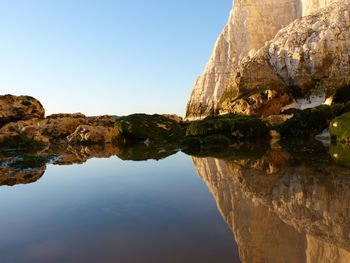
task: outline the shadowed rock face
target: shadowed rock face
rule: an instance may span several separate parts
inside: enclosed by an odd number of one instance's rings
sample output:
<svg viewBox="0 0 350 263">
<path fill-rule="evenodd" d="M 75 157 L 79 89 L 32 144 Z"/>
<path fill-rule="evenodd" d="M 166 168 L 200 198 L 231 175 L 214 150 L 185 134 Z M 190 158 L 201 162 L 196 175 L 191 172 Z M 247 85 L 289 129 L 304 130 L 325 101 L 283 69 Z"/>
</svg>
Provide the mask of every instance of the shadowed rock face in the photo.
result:
<svg viewBox="0 0 350 263">
<path fill-rule="evenodd" d="M 242 262 L 307 262 L 311 263 L 328 262 L 349 262 L 350 258 L 350 208 L 350 171 L 331 162 L 303 162 L 292 154 L 287 153 L 280 149 L 273 149 L 263 157 L 255 160 L 233 160 L 227 161 L 210 158 L 193 158 L 193 162 L 199 175 L 205 182 L 216 200 L 218 207 L 224 218 L 231 228 L 235 236 L 239 249 Z"/>
</svg>

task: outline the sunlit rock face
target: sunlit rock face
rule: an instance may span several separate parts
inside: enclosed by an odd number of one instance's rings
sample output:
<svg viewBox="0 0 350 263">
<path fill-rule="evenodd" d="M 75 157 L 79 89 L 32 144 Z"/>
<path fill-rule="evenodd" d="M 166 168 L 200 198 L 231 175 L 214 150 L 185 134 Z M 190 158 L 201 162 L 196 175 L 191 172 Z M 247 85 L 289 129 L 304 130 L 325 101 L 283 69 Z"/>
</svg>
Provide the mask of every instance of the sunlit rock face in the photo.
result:
<svg viewBox="0 0 350 263">
<path fill-rule="evenodd" d="M 341 2 L 345 0 L 301 0 L 303 13 L 304 16 L 308 15 L 320 9 L 325 7 L 330 4 L 336 2 Z"/>
<path fill-rule="evenodd" d="M 217 203 L 218 207 L 224 218 L 233 230 L 239 249 L 242 262 L 306 262 L 310 263 L 329 262 L 349 262 L 350 252 L 350 208 L 350 173 L 348 169 L 329 163 L 304 163 L 294 156 L 280 149 L 274 149 L 258 159 L 233 160 L 227 161 L 209 158 L 193 158 L 193 162 L 199 175 L 207 184 Z"/>
<path fill-rule="evenodd" d="M 319 12 L 295 21 L 285 28 L 279 31 L 274 39 L 266 43 L 266 45 L 251 56 L 248 56 L 243 59 L 233 76 L 227 88 L 230 93 L 240 95 L 249 92 L 255 92 L 264 88 L 274 88 L 281 91 L 285 90 L 285 85 L 292 90 L 296 87 L 301 95 L 306 95 L 316 88 L 321 93 L 325 93 L 330 95 L 334 94 L 336 89 L 344 86 L 350 84 L 350 63 L 349 59 L 350 49 L 350 15 L 349 17 L 350 4 L 341 3 L 335 3 Z M 273 79 L 281 79 L 283 83 L 272 82 Z"/>
<path fill-rule="evenodd" d="M 40 102 L 34 98 L 29 96 L 23 96 L 5 95 L 0 97 L 0 127 L 7 123 L 12 122 L 23 120 L 38 119 L 43 119 L 45 114 L 45 110 Z"/>
<path fill-rule="evenodd" d="M 215 111 L 217 102 L 220 99 L 227 81 L 238 64 L 240 59 L 244 56 L 252 49 L 256 49 L 262 47 L 266 41 L 272 39 L 279 30 L 287 25 L 301 15 L 301 5 L 295 0 L 235 0 L 234 5 L 227 24 L 220 35 L 215 45 L 213 53 L 203 73 L 197 80 L 194 85 L 190 99 L 187 106 L 187 119 L 191 120 L 205 117 Z"/>
<path fill-rule="evenodd" d="M 309 15 L 319 11 L 331 4 L 335 2 L 344 3 L 349 1 L 346 0 L 241 0 L 236 0 L 227 24 L 218 39 L 215 45 L 213 54 L 208 63 L 203 73 L 195 82 L 187 107 L 187 111 L 186 115 L 188 120 L 199 119 L 207 116 L 217 111 L 218 105 L 228 81 L 235 71 L 241 60 L 248 54 L 254 55 L 256 50 L 264 46 L 265 42 L 273 39 L 280 29 L 284 28 L 291 23 L 301 17 Z M 270 84 L 277 85 L 278 88 L 283 88 L 286 84 L 281 82 L 278 75 L 273 75 L 274 69 L 269 67 L 269 61 L 258 57 L 257 61 L 253 60 L 251 65 L 246 70 L 252 74 L 258 74 L 258 76 L 243 79 L 243 82 L 252 82 L 257 85 L 264 84 Z M 286 35 L 291 36 L 293 44 L 293 48 L 284 46 L 287 43 L 291 44 L 288 38 L 283 42 L 275 44 L 281 52 L 285 50 L 286 58 L 294 59 L 294 52 L 301 53 L 304 45 L 297 45 L 295 35 L 311 34 L 310 30 L 318 31 L 323 29 L 329 25 L 322 23 L 323 19 L 315 19 L 320 21 L 320 24 L 316 24 L 311 28 L 306 31 L 308 20 L 305 24 L 297 25 L 289 32 L 285 32 Z M 309 63 L 317 62 L 323 55 L 318 57 L 316 49 L 321 48 L 322 53 L 327 50 L 328 46 L 321 44 L 321 46 L 309 46 L 309 50 L 315 50 L 316 54 L 310 53 Z M 345 58 L 348 57 L 343 50 L 338 50 L 334 45 L 330 45 L 329 48 L 330 53 L 335 51 L 343 54 Z M 336 28 L 330 27 L 326 35 L 330 32 L 337 37 L 338 33 Z M 339 28 L 349 28 L 343 23 L 348 18 L 343 16 L 344 21 L 339 24 Z M 265 65 L 258 67 L 254 65 L 257 62 Z M 306 73 L 309 71 L 305 68 L 300 74 Z M 284 66 L 283 57 L 280 64 Z M 348 36 L 340 36 L 343 38 L 348 39 Z M 296 67 L 292 62 L 291 68 Z M 299 28 L 302 31 L 298 33 Z"/>
</svg>

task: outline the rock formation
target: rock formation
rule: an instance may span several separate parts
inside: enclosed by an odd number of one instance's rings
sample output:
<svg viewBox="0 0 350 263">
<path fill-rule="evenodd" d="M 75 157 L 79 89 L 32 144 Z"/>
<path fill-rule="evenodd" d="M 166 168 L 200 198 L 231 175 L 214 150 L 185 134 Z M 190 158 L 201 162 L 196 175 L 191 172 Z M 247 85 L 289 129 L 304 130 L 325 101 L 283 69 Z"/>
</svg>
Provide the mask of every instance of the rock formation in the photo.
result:
<svg viewBox="0 0 350 263">
<path fill-rule="evenodd" d="M 349 17 L 350 3 L 335 3 L 321 10 L 323 12 L 316 13 L 297 20 L 285 28 L 279 31 L 274 39 L 266 43 L 266 45 L 255 53 L 244 58 L 234 73 L 230 84 L 225 92 L 235 95 L 239 95 L 249 92 L 254 92 L 271 87 L 277 90 L 286 91 L 286 85 L 291 93 L 298 93 L 304 97 L 311 93 L 316 91 L 325 94 L 325 98 L 333 95 L 337 89 L 345 86 L 350 83 L 350 62 L 349 58 L 350 50 L 350 15 Z M 234 104 L 235 96 L 227 98 L 223 106 L 225 112 L 230 110 L 228 106 Z M 278 83 L 273 79 L 280 79 L 283 83 Z"/>
<path fill-rule="evenodd" d="M 5 95 L 0 97 L 0 127 L 7 123 L 12 122 L 23 120 L 27 120 L 36 118 L 39 119 L 43 119 L 45 114 L 45 110 L 39 101 L 29 96 L 21 96 Z"/>
<path fill-rule="evenodd" d="M 345 3 L 349 0 L 289 0 L 285 1 L 275 0 L 236 0 L 228 22 L 216 43 L 213 54 L 206 67 L 204 72 L 197 80 L 194 86 L 188 103 L 186 116 L 188 120 L 202 118 L 217 111 L 217 105 L 232 74 L 236 74 L 237 79 L 243 78 L 240 83 L 246 85 L 245 89 L 252 90 L 250 83 L 255 89 L 257 85 L 266 84 L 276 86 L 280 89 L 285 89 L 291 82 L 282 82 L 288 79 L 303 76 L 303 85 L 314 84 L 313 79 L 319 80 L 338 75 L 337 70 L 341 68 L 348 57 L 347 53 L 346 41 L 349 37 L 346 32 L 342 33 L 341 27 L 348 32 L 347 19 L 347 13 L 332 15 L 323 15 L 324 21 L 319 17 L 322 12 L 300 22 L 299 18 L 319 10 L 334 2 Z M 241 60 L 250 53 L 251 63 L 244 69 L 251 74 L 246 74 L 242 77 L 236 72 Z M 265 42 L 274 38 L 276 34 L 277 41 L 271 46 L 270 53 L 260 52 L 258 57 L 255 50 L 264 46 Z M 275 68 L 270 67 L 270 63 L 284 72 L 280 75 L 275 73 Z M 277 32 L 295 20 L 297 20 L 280 33 Z M 347 72 L 348 65 L 339 72 L 342 77 L 343 72 Z M 268 56 L 271 52 L 275 57 L 270 60 Z M 320 67 L 320 63 L 328 68 L 324 70 Z M 333 51 L 337 55 L 328 57 Z M 333 63 L 329 62 L 334 58 L 338 59 Z M 340 53 L 345 58 L 339 58 Z M 307 26 L 309 22 L 314 26 Z M 326 65 L 327 58 L 330 65 Z M 322 42 L 317 41 L 319 36 Z M 289 73 L 295 74 L 290 77 Z M 299 64 L 296 60 L 302 61 Z M 286 65 L 283 59 L 287 61 Z M 340 23 L 337 27 L 336 23 Z"/>
<path fill-rule="evenodd" d="M 7 134 L 12 132 L 23 135 L 30 139 L 43 143 L 47 144 L 50 140 L 54 140 L 65 139 L 65 137 L 73 133 L 79 125 L 84 124 L 89 122 L 84 115 L 80 113 L 75 114 L 55 114 L 48 116 L 44 119 L 34 119 L 22 121 L 12 122 L 5 124 L 0 130 L 0 134 Z"/>
<path fill-rule="evenodd" d="M 115 142 L 119 137 L 120 139 L 120 132 L 116 129 L 113 127 L 97 126 L 85 125 L 81 125 L 76 128 L 76 129 L 71 135 L 67 136 L 67 140 L 69 144 L 73 144 L 96 143 L 110 143 Z"/>
</svg>

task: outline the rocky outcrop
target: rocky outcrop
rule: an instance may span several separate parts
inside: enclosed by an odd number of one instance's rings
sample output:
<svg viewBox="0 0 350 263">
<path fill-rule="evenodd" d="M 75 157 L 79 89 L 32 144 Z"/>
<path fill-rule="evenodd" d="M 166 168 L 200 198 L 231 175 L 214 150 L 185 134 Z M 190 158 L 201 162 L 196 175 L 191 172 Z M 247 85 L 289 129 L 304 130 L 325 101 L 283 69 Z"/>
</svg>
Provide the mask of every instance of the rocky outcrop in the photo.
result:
<svg viewBox="0 0 350 263">
<path fill-rule="evenodd" d="M 77 129 L 71 135 L 67 136 L 67 140 L 69 144 L 80 144 L 103 143 L 112 143 L 117 141 L 121 136 L 120 132 L 116 129 L 114 127 L 96 126 L 85 125 L 81 125 L 77 127 Z"/>
<path fill-rule="evenodd" d="M 336 140 L 343 143 L 350 144 L 350 112 L 348 112 L 336 118 L 331 122 L 329 130 L 331 135 Z"/>
<path fill-rule="evenodd" d="M 187 106 L 187 111 L 186 115 L 188 120 L 198 119 L 209 115 L 215 111 L 217 102 L 220 100 L 228 80 L 243 56 L 247 55 L 250 50 L 259 48 L 263 46 L 265 42 L 273 38 L 280 29 L 286 26 L 301 15 L 301 5 L 294 0 L 235 0 L 228 22 L 218 39 L 215 45 L 213 54 L 208 63 L 203 73 L 197 80 L 194 85 L 190 99 Z"/>
<path fill-rule="evenodd" d="M 33 119 L 24 121 L 12 122 L 5 125 L 0 129 L 0 134 L 6 134 L 15 132 L 20 135 L 23 135 L 30 139 L 43 143 L 47 144 L 51 140 L 58 140 L 63 139 L 74 132 L 78 126 L 87 122 L 85 115 L 79 113 L 74 114 L 56 114 L 48 116 L 44 119 Z"/>
<path fill-rule="evenodd" d="M 101 115 L 103 116 L 98 116 L 90 120 L 89 121 L 89 125 L 96 126 L 113 127 L 114 127 L 115 123 L 117 120 L 117 118 L 113 116 L 107 115 Z"/>
<path fill-rule="evenodd" d="M 349 59 L 350 49 L 350 19 L 349 15 L 350 3 L 335 3 L 319 12 L 295 21 L 285 28 L 279 31 L 275 38 L 267 43 L 264 47 L 244 58 L 234 73 L 225 93 L 231 94 L 222 105 L 224 109 L 229 110 L 228 105 L 234 104 L 237 96 L 250 92 L 256 92 L 263 89 L 269 88 L 273 88 L 279 91 L 286 91 L 287 86 L 290 93 L 303 97 L 307 96 L 314 92 L 323 93 L 323 100 L 319 103 L 324 103 L 327 97 L 334 95 L 337 89 L 349 84 L 350 82 L 350 63 Z M 281 79 L 282 83 L 278 83 L 277 79 Z"/>
<path fill-rule="evenodd" d="M 45 110 L 39 101 L 29 96 L 23 96 L 5 95 L 0 97 L 0 127 L 10 122 L 16 122 L 21 120 L 38 119 L 43 119 L 45 114 Z"/>
<path fill-rule="evenodd" d="M 273 87 L 283 91 L 287 85 L 300 85 L 309 87 L 317 82 L 329 86 L 348 82 L 342 79 L 349 66 L 346 43 L 348 36 L 348 24 L 346 12 L 328 17 L 323 11 L 315 15 L 314 13 L 335 2 L 341 4 L 348 3 L 348 0 L 292 0 L 288 1 L 268 0 L 236 0 L 228 22 L 216 43 L 213 54 L 207 65 L 203 74 L 199 77 L 194 86 L 187 107 L 187 119 L 191 120 L 205 117 L 217 111 L 217 104 L 222 96 L 225 86 L 229 85 L 229 80 L 233 74 L 235 78 L 234 85 L 239 87 L 231 87 L 231 94 L 234 99 L 239 93 L 264 88 Z M 276 36 L 275 41 L 268 52 L 263 51 L 255 52 Z M 237 68 L 241 61 L 246 55 L 250 55 L 245 64 Z M 304 21 L 297 18 L 313 14 Z M 295 20 L 295 22 L 278 33 L 277 32 Z M 329 56 L 333 51 L 336 55 Z M 330 76 L 331 80 L 327 80 Z"/>
<path fill-rule="evenodd" d="M 133 114 L 128 116 L 122 117 L 116 122 L 115 127 L 126 139 L 127 141 L 131 142 L 140 141 L 138 142 L 144 141 L 151 144 L 158 144 L 172 141 L 176 141 L 182 138 L 184 134 L 184 131 L 181 125 L 176 120 L 160 115 L 156 114 L 152 115 L 142 114 Z"/>
<path fill-rule="evenodd" d="M 284 107 L 291 103 L 292 101 L 291 97 L 286 93 L 280 93 L 275 90 L 267 90 L 258 92 L 251 95 L 247 95 L 242 97 L 243 98 L 238 98 L 231 102 L 231 100 L 224 100 L 220 107 L 220 114 L 227 114 L 231 113 L 233 114 L 250 116 L 255 115 L 262 116 L 279 115 Z"/>
</svg>

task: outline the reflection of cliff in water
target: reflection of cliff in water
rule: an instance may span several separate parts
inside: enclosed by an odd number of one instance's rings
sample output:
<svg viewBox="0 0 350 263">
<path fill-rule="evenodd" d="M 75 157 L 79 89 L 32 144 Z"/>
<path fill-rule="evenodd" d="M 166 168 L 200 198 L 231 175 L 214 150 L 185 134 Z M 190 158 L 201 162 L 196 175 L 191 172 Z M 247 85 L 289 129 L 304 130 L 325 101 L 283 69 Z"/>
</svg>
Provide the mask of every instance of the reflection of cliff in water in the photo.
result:
<svg viewBox="0 0 350 263">
<path fill-rule="evenodd" d="M 218 207 L 224 218 L 231 228 L 237 242 L 242 262 L 307 262 L 311 263 L 328 262 L 350 262 L 350 170 L 334 164 L 326 153 L 315 156 L 315 152 L 300 151 L 291 154 L 279 149 L 273 149 L 260 158 L 254 158 L 222 160 L 210 158 L 199 158 L 193 157 L 193 162 L 199 175 L 207 184 L 217 203 Z"/>
</svg>

